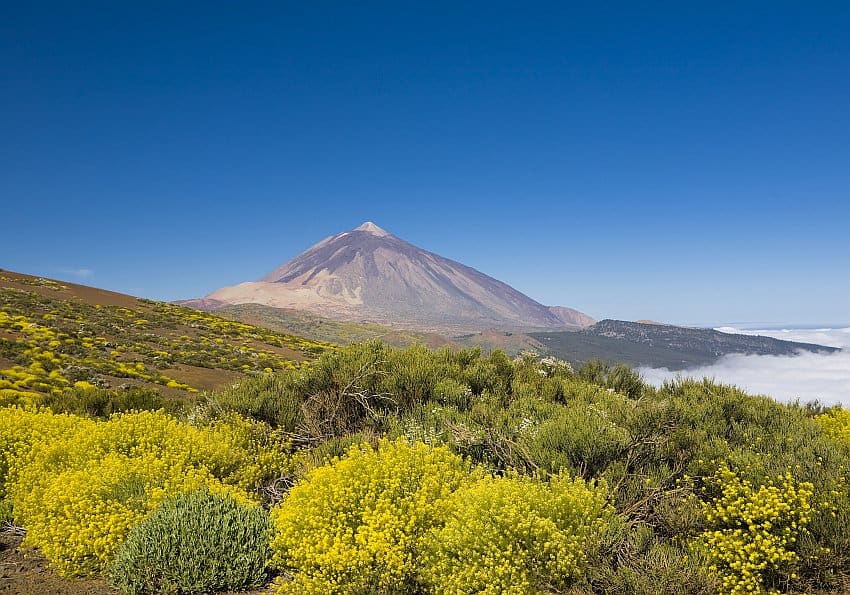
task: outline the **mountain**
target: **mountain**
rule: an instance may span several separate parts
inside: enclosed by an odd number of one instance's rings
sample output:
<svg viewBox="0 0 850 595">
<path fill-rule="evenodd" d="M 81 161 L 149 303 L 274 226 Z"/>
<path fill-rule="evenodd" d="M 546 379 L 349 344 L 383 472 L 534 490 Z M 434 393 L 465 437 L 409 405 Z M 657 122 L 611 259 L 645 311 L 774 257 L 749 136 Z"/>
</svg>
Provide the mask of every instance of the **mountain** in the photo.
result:
<svg viewBox="0 0 850 595">
<path fill-rule="evenodd" d="M 591 318 L 575 310 L 543 305 L 506 284 L 465 265 L 419 248 L 389 233 L 370 221 L 357 228 L 325 239 L 257 281 L 220 289 L 202 299 L 183 303 L 199 307 L 255 303 L 273 307 L 303 310 L 337 320 L 367 321 L 415 329 L 437 330 L 530 329 L 551 329 L 580 328 L 594 322 Z"/>
<path fill-rule="evenodd" d="M 635 366 L 665 367 L 671 370 L 682 370 L 714 363 L 725 355 L 736 354 L 769 355 L 792 355 L 800 351 L 820 353 L 833 353 L 840 349 L 813 344 L 785 341 L 768 337 L 725 333 L 710 329 L 682 327 L 652 322 L 647 323 L 612 320 L 606 319 L 584 329 L 572 332 L 535 332 L 530 335 L 544 345 L 548 353 L 560 358 L 579 363 L 595 358 L 626 363 Z"/>
</svg>

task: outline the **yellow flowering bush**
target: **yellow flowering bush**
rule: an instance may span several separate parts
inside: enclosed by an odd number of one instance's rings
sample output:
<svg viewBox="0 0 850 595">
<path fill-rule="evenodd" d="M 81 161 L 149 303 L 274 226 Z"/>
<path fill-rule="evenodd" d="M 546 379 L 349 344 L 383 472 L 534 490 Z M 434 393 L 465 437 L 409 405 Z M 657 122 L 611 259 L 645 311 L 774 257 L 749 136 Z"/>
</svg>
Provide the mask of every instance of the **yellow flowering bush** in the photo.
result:
<svg viewBox="0 0 850 595">
<path fill-rule="evenodd" d="M 411 445 L 405 440 L 392 441 L 383 440 L 377 450 L 367 446 L 353 446 L 345 457 L 310 472 L 272 513 L 277 535 L 273 539 L 274 563 L 287 577 L 277 583 L 277 594 L 376 592 L 412 592 L 416 580 L 417 560 L 421 540 L 431 528 L 442 523 L 448 512 L 448 495 L 477 475 L 462 459 L 443 447 L 432 448 L 420 442 Z"/>
<path fill-rule="evenodd" d="M 789 579 L 797 578 L 792 568 L 799 559 L 794 547 L 812 517 L 811 500 L 814 486 L 808 482 L 796 482 L 790 472 L 756 487 L 723 464 L 713 478 L 722 494 L 710 502 L 701 503 L 707 527 L 695 544 L 706 553 L 711 569 L 721 575 L 721 593 L 732 595 L 767 592 L 776 593 L 765 580 L 769 573 L 785 573 Z"/>
<path fill-rule="evenodd" d="M 17 407 L 2 407 L 0 411 L 0 496 L 7 495 L 8 482 L 7 478 L 11 465 L 30 450 L 34 442 L 61 441 L 68 432 L 73 430 L 79 419 L 68 415 L 47 415 L 39 416 L 30 411 L 26 411 Z"/>
<path fill-rule="evenodd" d="M 282 445 L 259 425 L 235 416 L 208 427 L 196 427 L 159 412 L 121 413 L 103 422 L 71 415 L 0 408 L 0 480 L 4 480 L 4 491 L 12 503 L 16 521 L 27 529 L 24 545 L 40 548 L 61 575 L 74 575 L 102 571 L 129 530 L 140 522 L 167 496 L 206 487 L 216 493 L 227 494 L 246 504 L 253 500 L 252 491 L 270 472 L 284 468 L 288 460 Z"/>
<path fill-rule="evenodd" d="M 12 495 L 15 514 L 21 518 L 27 529 L 25 544 L 39 548 L 60 574 L 69 575 L 100 571 L 112 558 L 115 550 L 129 530 L 144 519 L 159 503 L 166 494 L 195 489 L 204 486 L 224 491 L 223 487 L 205 470 L 171 465 L 151 454 L 133 458 L 111 452 L 100 460 L 91 462 L 82 469 L 72 469 L 57 473 L 28 491 L 23 483 Z"/>
<path fill-rule="evenodd" d="M 837 408 L 816 417 L 817 421 L 828 435 L 850 443 L 850 411 L 841 408 Z"/>
<path fill-rule="evenodd" d="M 560 591 L 584 571 L 595 542 L 604 531 L 613 512 L 606 502 L 606 489 L 560 474 L 547 483 L 524 476 L 485 478 L 463 487 L 451 495 L 448 504 L 452 510 L 445 525 L 434 529 L 427 540 L 427 553 L 422 573 L 433 592 L 451 594 L 471 593 L 518 594 Z"/>
</svg>

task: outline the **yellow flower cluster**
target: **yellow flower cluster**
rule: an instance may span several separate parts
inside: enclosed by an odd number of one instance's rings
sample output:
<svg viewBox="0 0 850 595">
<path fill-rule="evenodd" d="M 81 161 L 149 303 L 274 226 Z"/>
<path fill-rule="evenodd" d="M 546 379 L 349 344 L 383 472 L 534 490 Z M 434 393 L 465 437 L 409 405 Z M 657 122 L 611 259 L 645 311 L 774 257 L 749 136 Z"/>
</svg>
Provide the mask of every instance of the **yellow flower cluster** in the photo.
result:
<svg viewBox="0 0 850 595">
<path fill-rule="evenodd" d="M 584 570 L 592 540 L 602 534 L 613 510 L 606 504 L 605 489 L 560 475 L 546 483 L 529 477 L 517 476 L 482 479 L 460 489 L 452 495 L 449 502 L 452 512 L 444 526 L 433 531 L 426 542 L 427 557 L 422 573 L 434 592 L 448 594 L 478 593 L 497 594 L 520 594 L 561 591 Z"/>
<path fill-rule="evenodd" d="M 808 482 L 796 482 L 789 471 L 764 485 L 754 486 L 724 465 L 717 472 L 714 479 L 723 493 L 711 502 L 701 504 L 708 528 L 697 541 L 697 546 L 705 551 L 712 570 L 719 573 L 723 592 L 732 595 L 763 592 L 765 573 L 778 571 L 786 573 L 789 578 L 795 578 L 793 568 L 798 559 L 794 545 L 805 531 L 812 515 L 811 499 L 813 495 L 813 485 Z"/>
<path fill-rule="evenodd" d="M 26 411 L 19 408 L 2 408 L 0 414 L 0 495 L 12 502 L 15 518 L 28 529 L 24 544 L 39 548 L 63 576 L 100 572 L 109 561 L 131 527 L 143 520 L 166 496 L 207 486 L 214 492 L 230 494 L 243 504 L 253 500 L 252 491 L 265 477 L 287 468 L 286 446 L 264 427 L 235 416 L 209 427 L 195 427 L 160 412 L 118 414 L 103 422 L 71 415 Z"/>
<path fill-rule="evenodd" d="M 16 342 L 20 347 L 19 359 L 28 365 L 17 365 L 7 369 L 0 369 L 0 405 L 14 404 L 28 406 L 37 404 L 39 393 L 60 394 L 73 388 L 84 388 L 92 385 L 86 381 L 74 382 L 68 378 L 66 370 L 73 366 L 89 368 L 103 374 L 120 377 L 137 378 L 154 383 L 193 392 L 196 390 L 167 376 L 147 370 L 143 362 L 123 362 L 102 354 L 109 343 L 105 337 L 75 337 L 38 322 L 33 318 L 0 310 L 0 329 L 12 331 L 20 335 Z M 41 321 L 51 321 L 50 314 Z"/>
<path fill-rule="evenodd" d="M 283 573 L 276 585 L 277 594 L 377 592 L 496 593 L 523 594 L 565 589 L 584 572 L 589 556 L 615 512 L 607 503 L 607 489 L 559 474 L 549 482 L 517 475 L 495 478 L 465 462 L 446 448 L 384 439 L 376 450 L 366 445 L 352 447 L 346 456 L 310 472 L 271 514 L 277 531 L 272 543 L 275 564 Z"/>
<path fill-rule="evenodd" d="M 447 499 L 452 492 L 478 475 L 460 458 L 443 447 L 432 448 L 422 443 L 410 444 L 403 440 L 392 442 L 384 440 L 377 451 L 367 446 L 352 447 L 347 456 L 310 472 L 272 513 L 277 532 L 272 544 L 275 565 L 291 576 L 291 580 L 280 580 L 277 585 L 277 594 L 380 592 L 400 590 L 413 579 L 417 566 L 417 551 L 424 535 L 433 527 L 443 522 L 448 514 Z"/>
<path fill-rule="evenodd" d="M 829 412 L 816 417 L 816 421 L 820 424 L 828 435 L 850 443 L 850 411 L 841 408 L 829 410 Z"/>
</svg>

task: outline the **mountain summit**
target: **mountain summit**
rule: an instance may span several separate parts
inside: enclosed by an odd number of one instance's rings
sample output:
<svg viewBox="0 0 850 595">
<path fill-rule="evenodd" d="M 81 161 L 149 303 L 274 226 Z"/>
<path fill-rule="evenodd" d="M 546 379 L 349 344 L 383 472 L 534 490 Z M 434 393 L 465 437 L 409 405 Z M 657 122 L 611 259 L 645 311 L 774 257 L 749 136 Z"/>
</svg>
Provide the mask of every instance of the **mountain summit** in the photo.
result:
<svg viewBox="0 0 850 595">
<path fill-rule="evenodd" d="M 367 232 L 380 237 L 392 235 L 387 232 L 372 222 L 368 221 L 357 227 L 354 231 L 360 231 Z"/>
<path fill-rule="evenodd" d="M 391 234 L 368 220 L 355 229 L 325 239 L 257 281 L 220 289 L 204 299 L 231 304 L 256 303 L 274 307 L 302 309 L 330 318 L 346 320 L 366 320 L 410 328 L 447 329 L 532 329 L 576 328 L 593 324 L 593 320 L 580 312 L 567 308 L 545 306 L 503 283 L 467 266 L 421 249 Z"/>
</svg>

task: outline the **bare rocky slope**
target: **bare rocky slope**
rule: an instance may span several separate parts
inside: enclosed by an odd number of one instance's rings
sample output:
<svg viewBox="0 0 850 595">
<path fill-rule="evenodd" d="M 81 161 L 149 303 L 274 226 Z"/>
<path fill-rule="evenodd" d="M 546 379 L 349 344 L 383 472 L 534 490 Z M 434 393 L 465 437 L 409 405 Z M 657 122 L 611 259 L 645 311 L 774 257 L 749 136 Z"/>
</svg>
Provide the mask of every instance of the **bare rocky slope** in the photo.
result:
<svg viewBox="0 0 850 595">
<path fill-rule="evenodd" d="M 202 299 L 184 302 L 202 308 L 210 305 L 255 303 L 274 307 L 304 310 L 337 320 L 368 321 L 412 329 L 477 330 L 489 328 L 514 329 L 578 329 L 594 323 L 593 319 L 573 309 L 545 306 L 509 286 L 470 267 L 419 248 L 387 232 L 370 221 L 358 228 L 327 238 L 257 281 L 220 289 Z"/>
</svg>

